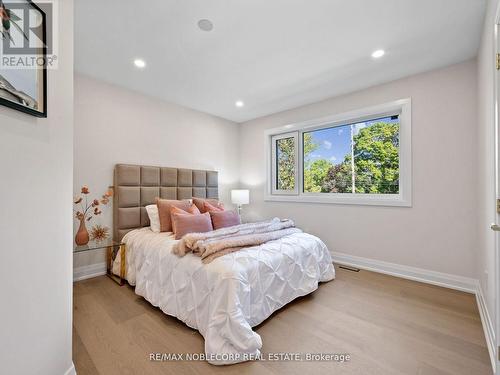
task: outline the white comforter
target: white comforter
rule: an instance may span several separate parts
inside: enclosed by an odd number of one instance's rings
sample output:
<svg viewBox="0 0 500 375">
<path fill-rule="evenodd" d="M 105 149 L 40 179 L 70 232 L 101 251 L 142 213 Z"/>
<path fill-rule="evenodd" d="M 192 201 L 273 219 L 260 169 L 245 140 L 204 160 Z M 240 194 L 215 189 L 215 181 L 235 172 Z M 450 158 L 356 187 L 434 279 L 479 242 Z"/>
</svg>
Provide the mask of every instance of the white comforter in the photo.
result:
<svg viewBox="0 0 500 375">
<path fill-rule="evenodd" d="M 127 249 L 127 278 L 130 284 L 136 286 L 135 292 L 166 313 L 176 317 L 201 333 L 205 339 L 205 353 L 209 362 L 217 365 L 240 362 L 259 355 L 262 344 L 261 337 L 251 329 L 268 318 L 272 313 L 299 296 L 303 296 L 316 290 L 319 282 L 333 280 L 335 273 L 330 254 L 324 243 L 316 237 L 305 233 L 298 233 L 262 245 L 249 248 L 221 257 L 208 264 L 203 264 L 200 258 L 191 254 L 180 258 L 170 252 L 175 241 L 171 233 L 154 233 L 148 227 L 128 232 L 123 240 Z"/>
</svg>

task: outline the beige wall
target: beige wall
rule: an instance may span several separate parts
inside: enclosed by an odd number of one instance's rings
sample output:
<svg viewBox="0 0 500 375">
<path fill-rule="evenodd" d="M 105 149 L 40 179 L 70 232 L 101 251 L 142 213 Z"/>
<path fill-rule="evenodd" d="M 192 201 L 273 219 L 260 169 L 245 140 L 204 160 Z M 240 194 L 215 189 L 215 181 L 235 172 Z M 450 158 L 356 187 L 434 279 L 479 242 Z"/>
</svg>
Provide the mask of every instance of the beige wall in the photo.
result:
<svg viewBox="0 0 500 375">
<path fill-rule="evenodd" d="M 75 75 L 74 193 L 78 195 L 81 184 L 87 184 L 93 193 L 102 194 L 113 181 L 113 168 L 116 163 L 125 163 L 166 166 L 213 170 L 219 170 L 220 198 L 229 205 L 229 190 L 238 184 L 238 126 L 232 122 L 101 82 L 81 75 Z M 100 263 L 104 261 L 103 252 L 102 253 L 75 255 L 75 267 Z M 112 212 L 109 206 L 97 222 L 112 228 Z"/>
<path fill-rule="evenodd" d="M 1 172 L 0 195 L 1 199 L 0 222 L 0 235 L 2 243 L 0 251 L 0 283 L 1 287 L 0 330 L 1 343 L 0 358 L 0 373 L 22 375 L 62 375 L 71 373 L 72 365 L 72 231 L 73 117 L 73 0 L 58 0 L 54 7 L 58 12 L 60 29 L 54 34 L 59 38 L 58 69 L 48 71 L 48 118 L 40 119 L 0 106 L 0 168 Z"/>
<path fill-rule="evenodd" d="M 274 216 L 291 217 L 303 229 L 321 237 L 332 251 L 457 275 L 476 278 L 475 255 L 477 234 L 476 217 L 477 118 L 476 109 L 476 61 L 469 61 L 460 64 L 399 80 L 347 95 L 305 106 L 244 123 L 240 130 L 240 179 L 242 185 L 251 188 L 251 205 L 245 207 L 246 218 L 251 220 Z M 264 130 L 270 128 L 380 104 L 407 97 L 412 99 L 413 208 L 320 204 L 263 202 L 266 169 Z"/>
<path fill-rule="evenodd" d="M 496 311 L 495 304 L 495 277 L 494 273 L 495 255 L 495 233 L 489 228 L 490 224 L 496 221 L 495 212 L 495 202 L 494 159 L 495 155 L 494 144 L 495 135 L 494 130 L 494 88 L 495 72 L 494 61 L 495 57 L 494 36 L 495 13 L 499 3 L 498 0 L 488 1 L 488 6 L 481 44 L 478 54 L 477 76 L 478 80 L 478 158 L 476 179 L 478 183 L 478 208 L 477 215 L 478 243 L 476 255 L 478 268 L 477 275 L 487 303 L 488 311 L 493 322 L 495 322 Z"/>
</svg>

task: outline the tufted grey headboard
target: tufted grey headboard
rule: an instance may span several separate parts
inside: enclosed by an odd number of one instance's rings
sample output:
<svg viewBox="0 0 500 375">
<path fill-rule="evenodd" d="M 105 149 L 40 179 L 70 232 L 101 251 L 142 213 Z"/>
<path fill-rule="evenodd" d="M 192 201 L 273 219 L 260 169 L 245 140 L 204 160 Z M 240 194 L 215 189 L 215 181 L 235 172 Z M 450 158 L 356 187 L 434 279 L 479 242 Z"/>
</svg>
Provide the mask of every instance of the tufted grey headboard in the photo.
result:
<svg viewBox="0 0 500 375">
<path fill-rule="evenodd" d="M 218 172 L 212 171 L 185 169 L 164 167 L 117 164 L 114 169 L 113 230 L 114 241 L 120 241 L 127 232 L 142 227 L 149 226 L 149 219 L 145 207 L 150 204 L 154 204 L 157 197 L 168 199 L 189 199 L 193 197 L 206 198 L 218 198 Z"/>
</svg>

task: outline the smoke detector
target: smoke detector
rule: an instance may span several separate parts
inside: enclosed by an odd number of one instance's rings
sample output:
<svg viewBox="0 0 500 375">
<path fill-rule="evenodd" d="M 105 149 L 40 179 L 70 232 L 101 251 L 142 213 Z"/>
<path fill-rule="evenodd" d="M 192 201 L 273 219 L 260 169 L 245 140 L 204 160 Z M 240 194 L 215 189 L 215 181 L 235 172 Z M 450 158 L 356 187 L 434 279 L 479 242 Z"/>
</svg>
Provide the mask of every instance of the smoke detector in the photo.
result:
<svg viewBox="0 0 500 375">
<path fill-rule="evenodd" d="M 199 26 L 200 30 L 208 32 L 213 30 L 213 24 L 210 20 L 206 19 L 200 19 L 198 22 L 198 28 Z"/>
</svg>

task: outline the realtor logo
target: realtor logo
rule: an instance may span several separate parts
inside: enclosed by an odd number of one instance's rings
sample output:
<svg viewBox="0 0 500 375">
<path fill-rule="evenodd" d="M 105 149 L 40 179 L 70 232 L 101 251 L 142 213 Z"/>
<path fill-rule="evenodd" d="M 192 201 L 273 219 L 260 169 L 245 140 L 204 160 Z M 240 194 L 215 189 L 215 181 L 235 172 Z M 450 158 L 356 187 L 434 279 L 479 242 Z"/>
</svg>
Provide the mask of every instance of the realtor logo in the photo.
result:
<svg viewBox="0 0 500 375">
<path fill-rule="evenodd" d="M 1 48 L 0 52 L 1 60 L 0 68 L 9 69 L 23 69 L 44 66 L 48 68 L 53 68 L 57 58 L 55 51 L 53 34 L 54 28 L 54 21 L 53 4 L 50 2 L 38 2 L 35 4 L 29 0 L 11 1 L 0 0 L 0 41 Z"/>
</svg>

